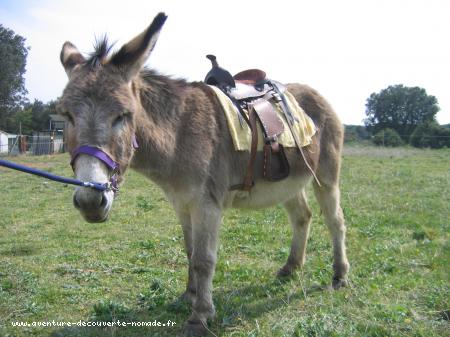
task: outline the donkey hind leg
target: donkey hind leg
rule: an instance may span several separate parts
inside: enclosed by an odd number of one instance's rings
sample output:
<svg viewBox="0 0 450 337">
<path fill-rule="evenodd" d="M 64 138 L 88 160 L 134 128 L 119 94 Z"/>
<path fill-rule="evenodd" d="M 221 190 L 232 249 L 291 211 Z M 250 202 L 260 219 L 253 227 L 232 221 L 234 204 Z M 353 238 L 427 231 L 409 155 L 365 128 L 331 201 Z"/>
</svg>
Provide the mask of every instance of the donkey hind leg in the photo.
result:
<svg viewBox="0 0 450 337">
<path fill-rule="evenodd" d="M 284 204 L 287 211 L 292 228 L 292 240 L 290 254 L 286 263 L 278 272 L 278 276 L 283 277 L 290 276 L 297 267 L 302 267 L 305 263 L 307 240 L 308 240 L 309 230 L 312 214 L 306 199 L 305 191 L 302 189 L 298 195 Z"/>
<path fill-rule="evenodd" d="M 323 183 L 321 187 L 314 183 L 314 191 L 319 204 L 324 215 L 325 220 L 332 238 L 333 248 L 333 264 L 334 274 L 332 284 L 333 288 L 337 289 L 348 284 L 347 274 L 349 270 L 349 265 L 346 254 L 345 240 L 346 228 L 342 210 L 340 206 L 340 191 L 337 184 L 330 184 Z"/>
<path fill-rule="evenodd" d="M 191 259 L 192 270 L 196 287 L 196 295 L 192 307 L 192 313 L 185 325 L 185 331 L 187 335 L 202 335 L 207 333 L 207 319 L 212 318 L 215 314 L 215 310 L 212 298 L 212 282 L 214 274 L 217 256 L 217 249 L 218 233 L 220 225 L 222 213 L 220 208 L 213 202 L 208 200 L 200 203 L 192 209 L 191 213 L 192 229 L 192 239 L 193 247 Z"/>
<path fill-rule="evenodd" d="M 191 216 L 188 211 L 177 211 L 178 217 L 181 223 L 182 228 L 184 237 L 185 248 L 188 260 L 189 267 L 188 268 L 188 280 L 185 292 L 181 295 L 181 299 L 187 301 L 191 304 L 193 304 L 196 294 L 196 287 L 192 265 L 191 261 L 193 248 L 192 237 L 192 231 Z"/>
</svg>

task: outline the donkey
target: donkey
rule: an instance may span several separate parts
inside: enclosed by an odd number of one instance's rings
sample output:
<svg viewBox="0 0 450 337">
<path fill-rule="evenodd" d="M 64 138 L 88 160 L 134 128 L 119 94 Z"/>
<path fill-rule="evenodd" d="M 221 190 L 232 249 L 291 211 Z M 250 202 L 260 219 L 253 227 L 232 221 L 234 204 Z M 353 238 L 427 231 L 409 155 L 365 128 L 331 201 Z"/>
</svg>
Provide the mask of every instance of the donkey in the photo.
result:
<svg viewBox="0 0 450 337">
<path fill-rule="evenodd" d="M 185 332 L 189 335 L 201 335 L 207 331 L 207 319 L 214 317 L 215 310 L 212 298 L 212 283 L 216 262 L 219 229 L 223 210 L 230 207 L 243 208 L 267 207 L 281 203 L 286 207 L 292 227 L 292 241 L 289 258 L 277 275 L 287 277 L 304 264 L 311 214 L 305 195 L 305 187 L 313 178 L 297 149 L 285 149 L 291 168 L 290 177 L 278 182 L 268 182 L 257 169 L 254 173 L 255 184 L 249 193 L 230 190 L 230 186 L 242 183 L 249 158 L 247 151 L 235 151 L 222 108 L 212 89 L 203 83 L 172 79 L 145 68 L 144 64 L 153 49 L 166 18 L 165 13 L 159 13 L 147 29 L 124 45 L 116 53 L 111 53 L 106 38 L 97 45 L 93 54 L 86 59 L 70 41 L 63 44 L 60 58 L 69 80 L 58 105 L 58 112 L 68 119 L 67 142 L 69 152 L 82 145 L 97 147 L 120 165 L 116 173 L 96 157 L 85 153 L 79 154 L 72 163 L 76 178 L 87 181 L 108 182 L 113 174 L 117 175 L 118 185 L 122 182 L 124 173 L 129 166 L 149 178 L 162 188 L 181 222 L 189 266 L 187 286 L 183 298 L 191 302 L 192 312 L 185 324 Z M 315 194 L 332 237 L 334 257 L 332 286 L 336 289 L 346 285 L 349 266 L 346 255 L 345 240 L 346 229 L 340 203 L 339 177 L 343 142 L 343 128 L 333 109 L 319 93 L 306 85 L 288 84 L 287 88 L 295 97 L 299 104 L 313 120 L 318 130 L 311 145 L 305 149 L 306 156 L 320 183 L 313 181 Z M 88 222 L 100 222 L 107 220 L 114 198 L 114 190 L 102 192 L 80 186 L 74 191 L 73 204 Z M 262 167 L 262 154 L 258 153 L 254 167 Z M 132 145 L 134 135 L 139 145 L 136 150 Z"/>
</svg>

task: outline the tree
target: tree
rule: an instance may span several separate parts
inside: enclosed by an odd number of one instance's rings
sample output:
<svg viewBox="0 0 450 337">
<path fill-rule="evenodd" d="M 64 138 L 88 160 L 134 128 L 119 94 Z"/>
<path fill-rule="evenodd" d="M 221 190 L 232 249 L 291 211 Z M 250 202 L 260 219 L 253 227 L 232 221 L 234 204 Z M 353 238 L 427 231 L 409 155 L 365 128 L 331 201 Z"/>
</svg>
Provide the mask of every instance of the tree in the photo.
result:
<svg viewBox="0 0 450 337">
<path fill-rule="evenodd" d="M 48 129 L 49 125 L 49 113 L 48 104 L 44 104 L 42 101 L 35 99 L 33 103 L 27 105 L 31 108 L 33 125 L 33 130 L 38 131 Z"/>
<path fill-rule="evenodd" d="M 36 99 L 33 103 L 29 105 L 31 107 L 33 122 L 33 130 L 37 131 L 46 130 L 49 128 L 50 116 L 52 114 L 57 114 L 56 109 L 56 101 L 52 100 L 44 104 L 44 103 Z"/>
<path fill-rule="evenodd" d="M 394 130 L 389 128 L 387 128 L 380 131 L 374 135 L 373 141 L 376 145 L 380 146 L 384 146 L 395 147 L 400 146 L 404 143 L 398 133 Z"/>
<path fill-rule="evenodd" d="M 439 109 L 438 103 L 436 97 L 427 94 L 425 89 L 418 87 L 406 87 L 402 85 L 394 85 L 382 90 L 378 93 L 372 93 L 366 103 L 366 113 L 367 117 L 364 121 L 366 126 L 371 133 L 375 134 L 384 129 L 390 128 L 396 131 L 402 138 L 406 142 L 408 142 L 411 134 L 418 125 L 424 123 L 429 123 L 435 121 L 435 116 Z"/>
<path fill-rule="evenodd" d="M 35 99 L 33 103 L 28 102 L 23 105 L 23 107 L 14 112 L 9 124 L 10 128 L 16 131 L 21 127 L 22 134 L 30 134 L 34 131 L 40 131 L 49 130 L 50 114 L 56 114 L 56 101 L 50 101 L 47 103 L 43 103 L 42 101 Z"/>
<path fill-rule="evenodd" d="M 19 130 L 19 126 L 22 134 L 24 134 L 28 135 L 32 134 L 33 128 L 33 118 L 32 111 L 30 107 L 25 107 L 25 108 L 19 111 L 14 114 L 14 121 L 11 125 L 15 130 Z"/>
<path fill-rule="evenodd" d="M 25 40 L 22 36 L 18 35 L 13 31 L 0 24 L 0 129 L 11 131 L 12 116 L 18 109 L 21 105 L 27 92 L 25 88 L 24 77 L 25 72 L 26 60 L 28 53 L 28 48 L 24 46 Z"/>
<path fill-rule="evenodd" d="M 422 148 L 425 147 L 435 148 L 450 147 L 450 129 L 443 126 L 441 126 L 436 123 L 424 123 L 417 126 L 410 138 L 410 142 L 413 146 Z"/>
</svg>

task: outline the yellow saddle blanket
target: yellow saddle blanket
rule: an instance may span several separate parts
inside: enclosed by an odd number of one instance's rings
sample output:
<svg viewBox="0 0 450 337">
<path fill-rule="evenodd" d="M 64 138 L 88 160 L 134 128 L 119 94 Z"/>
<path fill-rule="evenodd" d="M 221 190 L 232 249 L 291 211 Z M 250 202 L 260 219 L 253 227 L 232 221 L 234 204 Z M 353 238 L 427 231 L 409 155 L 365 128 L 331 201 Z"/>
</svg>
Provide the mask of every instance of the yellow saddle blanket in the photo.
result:
<svg viewBox="0 0 450 337">
<path fill-rule="evenodd" d="M 216 94 L 225 112 L 226 117 L 230 133 L 232 137 L 235 150 L 240 151 L 249 151 L 251 146 L 251 130 L 245 121 L 241 126 L 238 115 L 239 112 L 227 95 L 218 88 L 214 86 L 210 86 Z M 316 128 L 312 120 L 299 105 L 293 95 L 286 90 L 284 94 L 290 110 L 297 119 L 294 123 L 294 131 L 301 144 L 302 147 L 309 145 L 312 141 L 312 137 L 316 132 Z M 284 125 L 284 132 L 278 138 L 278 142 L 285 147 L 296 147 L 294 139 L 292 135 L 286 118 L 279 103 L 274 103 L 279 116 Z M 264 139 L 260 124 L 258 123 L 258 140 Z M 264 142 L 258 141 L 258 150 L 262 150 Z"/>
</svg>

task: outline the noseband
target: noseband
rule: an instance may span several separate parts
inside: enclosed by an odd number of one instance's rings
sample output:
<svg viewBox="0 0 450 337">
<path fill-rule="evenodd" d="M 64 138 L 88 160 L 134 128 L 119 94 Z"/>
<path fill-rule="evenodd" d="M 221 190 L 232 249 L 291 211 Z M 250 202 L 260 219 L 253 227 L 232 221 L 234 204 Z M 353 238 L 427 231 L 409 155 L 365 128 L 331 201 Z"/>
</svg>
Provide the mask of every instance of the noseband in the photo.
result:
<svg viewBox="0 0 450 337">
<path fill-rule="evenodd" d="M 120 166 L 119 163 L 112 159 L 109 154 L 108 154 L 101 149 L 97 147 L 87 145 L 83 145 L 74 149 L 71 153 L 71 165 L 74 172 L 75 170 L 74 165 L 75 161 L 80 154 L 84 154 L 89 155 L 96 158 L 105 164 L 109 170 L 111 175 L 109 182 L 105 184 L 107 191 L 111 190 L 115 193 L 117 193 L 119 189 L 118 184 L 118 174 L 120 170 Z M 134 149 L 138 149 L 138 145 L 135 134 L 132 138 L 132 145 Z"/>
</svg>

